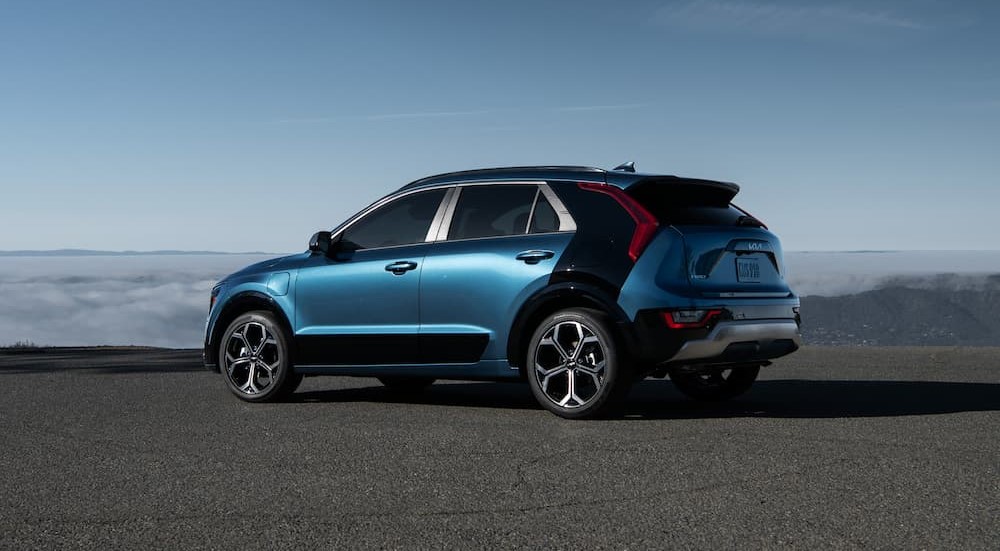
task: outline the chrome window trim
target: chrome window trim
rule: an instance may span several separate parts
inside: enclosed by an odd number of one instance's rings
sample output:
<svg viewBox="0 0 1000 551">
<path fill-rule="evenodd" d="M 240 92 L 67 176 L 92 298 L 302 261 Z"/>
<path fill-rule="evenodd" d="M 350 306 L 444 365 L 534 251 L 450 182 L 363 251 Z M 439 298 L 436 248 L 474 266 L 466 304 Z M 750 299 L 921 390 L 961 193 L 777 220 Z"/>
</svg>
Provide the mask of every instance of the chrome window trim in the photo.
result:
<svg viewBox="0 0 1000 551">
<path fill-rule="evenodd" d="M 546 232 L 535 234 L 520 234 L 509 236 L 495 236 L 487 238 L 508 237 L 516 237 L 522 235 L 541 235 L 576 231 L 577 227 L 568 210 L 546 182 L 551 181 L 606 183 L 583 179 L 550 178 L 546 180 L 527 181 L 523 180 L 471 180 L 440 183 L 388 195 L 371 204 L 334 230 L 332 240 L 340 239 L 346 230 L 375 210 L 389 203 L 417 193 L 446 189 L 446 193 L 441 202 L 447 205 L 438 229 L 433 239 L 429 241 L 383 247 L 376 247 L 358 250 L 365 251 L 404 247 L 426 243 L 446 240 L 455 206 L 457 203 L 461 187 L 483 185 L 537 185 L 556 213 L 561 223 L 557 232 Z M 428 232 L 428 238 L 435 221 L 433 219 Z M 456 241 L 485 238 L 470 238 Z"/>
<path fill-rule="evenodd" d="M 437 210 L 425 237 L 425 242 L 435 241 L 439 233 L 443 221 L 450 218 L 449 208 L 453 203 L 452 199 L 458 190 L 454 187 L 450 187 L 446 192 Z"/>
<path fill-rule="evenodd" d="M 540 182 L 539 188 L 554 210 L 559 220 L 559 231 L 576 231 L 577 227 L 574 220 L 568 210 L 556 194 L 545 182 Z"/>
<path fill-rule="evenodd" d="M 445 241 L 449 232 L 455 209 L 461 195 L 461 188 L 455 185 L 452 189 L 452 193 L 450 196 L 450 201 L 448 205 L 438 231 L 435 236 L 435 241 Z"/>
<path fill-rule="evenodd" d="M 436 241 L 439 243 L 454 243 L 470 241 L 493 239 L 499 239 L 522 238 L 538 236 L 551 235 L 568 234 L 573 233 L 568 231 L 555 231 L 551 232 L 544 232 L 519 234 L 501 235 L 494 236 L 476 237 L 457 239 L 451 239 Z M 374 250 L 372 249 L 362 249 L 365 250 Z"/>
<path fill-rule="evenodd" d="M 524 234 L 530 233 L 530 229 L 534 214 L 537 206 L 538 198 L 541 193 L 540 188 L 536 187 L 536 193 L 533 200 L 527 221 L 526 221 Z"/>
</svg>

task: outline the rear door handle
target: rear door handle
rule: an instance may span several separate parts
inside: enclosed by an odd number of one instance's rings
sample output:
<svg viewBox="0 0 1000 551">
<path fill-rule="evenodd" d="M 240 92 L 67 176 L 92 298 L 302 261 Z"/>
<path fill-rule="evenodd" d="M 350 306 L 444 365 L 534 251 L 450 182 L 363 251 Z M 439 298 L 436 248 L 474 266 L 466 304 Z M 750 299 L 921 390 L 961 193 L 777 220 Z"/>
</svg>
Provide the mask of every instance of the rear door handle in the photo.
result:
<svg viewBox="0 0 1000 551">
<path fill-rule="evenodd" d="M 554 258 L 554 252 L 545 250 L 530 250 L 519 253 L 515 258 L 528 264 L 536 264 L 543 260 Z"/>
<path fill-rule="evenodd" d="M 391 272 L 395 275 L 402 275 L 407 271 L 415 269 L 417 266 L 417 262 L 407 261 L 399 261 L 390 264 L 385 267 L 385 270 Z"/>
</svg>

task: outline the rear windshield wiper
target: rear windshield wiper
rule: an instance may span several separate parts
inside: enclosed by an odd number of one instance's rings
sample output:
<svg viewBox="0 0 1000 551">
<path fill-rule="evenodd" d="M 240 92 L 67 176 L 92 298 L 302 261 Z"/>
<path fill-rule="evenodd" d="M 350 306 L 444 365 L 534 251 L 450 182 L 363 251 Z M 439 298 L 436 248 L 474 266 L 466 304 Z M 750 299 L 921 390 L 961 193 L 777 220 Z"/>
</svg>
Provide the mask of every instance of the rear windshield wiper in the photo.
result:
<svg viewBox="0 0 1000 551">
<path fill-rule="evenodd" d="M 762 227 L 760 228 L 766 227 L 764 223 L 752 216 L 748 215 L 741 215 L 736 222 L 736 226 Z"/>
</svg>

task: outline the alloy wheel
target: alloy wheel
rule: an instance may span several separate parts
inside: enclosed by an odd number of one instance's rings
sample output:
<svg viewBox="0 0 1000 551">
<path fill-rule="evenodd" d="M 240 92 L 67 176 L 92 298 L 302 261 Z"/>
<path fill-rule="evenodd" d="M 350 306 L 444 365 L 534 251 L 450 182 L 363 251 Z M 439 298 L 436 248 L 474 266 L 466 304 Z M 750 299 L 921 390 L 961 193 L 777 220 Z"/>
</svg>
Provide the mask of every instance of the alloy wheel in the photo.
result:
<svg viewBox="0 0 1000 551">
<path fill-rule="evenodd" d="M 227 375 L 236 390 L 249 396 L 254 396 L 264 392 L 275 383 L 281 358 L 281 350 L 277 340 L 263 323 L 255 321 L 248 321 L 232 332 L 226 345 L 224 362 Z"/>
<path fill-rule="evenodd" d="M 535 349 L 533 372 L 539 387 L 547 398 L 553 403 L 563 408 L 572 409 L 582 407 L 599 395 L 606 379 L 606 356 L 605 347 L 600 338 L 592 329 L 578 321 L 565 321 L 556 324 L 546 331 Z"/>
</svg>

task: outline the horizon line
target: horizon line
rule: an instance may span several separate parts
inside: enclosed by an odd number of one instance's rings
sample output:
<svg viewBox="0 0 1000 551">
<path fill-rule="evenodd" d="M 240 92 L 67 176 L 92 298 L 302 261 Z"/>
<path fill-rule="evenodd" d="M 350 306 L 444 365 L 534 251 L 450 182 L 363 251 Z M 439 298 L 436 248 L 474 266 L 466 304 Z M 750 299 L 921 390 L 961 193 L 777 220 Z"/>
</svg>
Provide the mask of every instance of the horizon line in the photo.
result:
<svg viewBox="0 0 1000 551">
<path fill-rule="evenodd" d="M 194 256 L 225 255 L 285 255 L 296 254 L 296 252 L 192 250 L 178 249 L 135 250 L 126 249 L 122 250 L 89 249 L 81 248 L 63 248 L 61 249 L 30 249 L 0 250 L 0 257 L 74 256 L 181 256 L 185 255 Z M 785 250 L 784 253 L 814 254 L 819 253 L 846 254 L 874 254 L 920 252 L 1000 252 L 1000 249 L 803 249 L 799 250 Z"/>
</svg>

